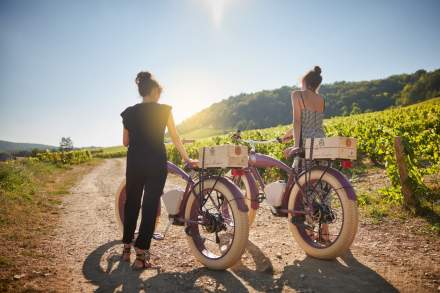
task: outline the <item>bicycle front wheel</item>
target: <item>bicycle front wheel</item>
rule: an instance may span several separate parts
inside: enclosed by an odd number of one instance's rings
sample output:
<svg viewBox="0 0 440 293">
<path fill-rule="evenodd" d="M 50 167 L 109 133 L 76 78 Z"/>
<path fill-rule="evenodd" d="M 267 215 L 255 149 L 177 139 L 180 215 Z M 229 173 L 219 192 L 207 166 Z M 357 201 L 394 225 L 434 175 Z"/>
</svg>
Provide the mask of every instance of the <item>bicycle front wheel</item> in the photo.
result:
<svg viewBox="0 0 440 293">
<path fill-rule="evenodd" d="M 256 217 L 257 211 L 257 209 L 252 208 L 252 201 L 256 199 L 251 199 L 250 184 L 251 184 L 248 180 L 245 175 L 241 175 L 237 176 L 234 176 L 232 180 L 237 185 L 244 195 L 245 202 L 248 208 L 248 222 L 250 227 L 254 222 Z"/>
<path fill-rule="evenodd" d="M 124 210 L 126 199 L 126 181 L 127 180 L 123 179 L 115 195 L 115 219 L 119 229 L 121 233 L 123 232 L 124 214 Z M 159 203 L 159 207 L 155 225 L 157 228 L 157 226 L 160 222 L 160 211 L 161 213 L 160 205 L 160 201 Z M 138 232 L 138 229 L 137 228 L 135 234 L 139 233 Z"/>
</svg>

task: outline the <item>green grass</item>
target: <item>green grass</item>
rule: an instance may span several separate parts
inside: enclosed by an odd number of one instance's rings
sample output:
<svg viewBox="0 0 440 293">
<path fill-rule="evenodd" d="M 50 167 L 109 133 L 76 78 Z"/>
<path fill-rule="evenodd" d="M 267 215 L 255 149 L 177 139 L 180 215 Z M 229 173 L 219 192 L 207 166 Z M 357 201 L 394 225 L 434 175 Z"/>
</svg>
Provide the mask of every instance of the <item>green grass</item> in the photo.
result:
<svg viewBox="0 0 440 293">
<path fill-rule="evenodd" d="M 24 286 L 25 280 L 13 280 L 13 275 L 24 273 L 29 276 L 33 270 L 47 270 L 47 267 L 56 264 L 51 264 L 46 251 L 40 244 L 40 240 L 51 233 L 58 222 L 59 212 L 59 206 L 62 201 L 62 196 L 67 193 L 80 176 L 92 167 L 99 163 L 99 160 L 92 160 L 80 165 L 71 166 L 39 161 L 30 159 L 4 162 L 0 163 L 0 237 L 1 241 L 0 250 L 0 292 L 15 292 Z"/>
<path fill-rule="evenodd" d="M 56 169 L 62 169 L 62 167 L 51 164 L 28 160 L 22 160 L 20 161 L 10 161 L 0 164 L 0 193 L 6 198 L 10 200 L 25 201 L 32 201 L 37 188 L 37 182 L 46 176 L 53 173 Z"/>
<path fill-rule="evenodd" d="M 54 178 L 58 174 L 66 172 L 73 168 L 70 166 L 62 165 L 25 159 L 18 161 L 8 161 L 0 164 L 0 227 L 10 224 L 19 223 L 21 218 L 32 218 L 32 215 L 23 214 L 23 211 L 34 208 L 43 204 L 51 204 L 46 195 L 59 195 L 67 193 L 72 181 L 67 178 L 57 183 Z"/>
<path fill-rule="evenodd" d="M 419 217 L 425 220 L 425 224 L 418 227 L 419 231 L 425 233 L 440 235 L 440 205 L 435 205 L 425 200 L 421 200 L 420 207 L 416 210 L 415 214 L 403 208 L 401 201 L 392 200 L 388 197 L 381 194 L 379 190 L 373 190 L 369 192 L 362 191 L 357 193 L 357 198 L 359 207 L 362 214 L 371 220 L 373 224 L 378 224 L 387 218 L 392 219 L 407 220 L 414 217 Z"/>
<path fill-rule="evenodd" d="M 127 148 L 121 145 L 122 146 L 116 146 L 106 147 L 102 148 L 103 152 L 106 153 L 111 153 L 125 151 Z"/>
</svg>

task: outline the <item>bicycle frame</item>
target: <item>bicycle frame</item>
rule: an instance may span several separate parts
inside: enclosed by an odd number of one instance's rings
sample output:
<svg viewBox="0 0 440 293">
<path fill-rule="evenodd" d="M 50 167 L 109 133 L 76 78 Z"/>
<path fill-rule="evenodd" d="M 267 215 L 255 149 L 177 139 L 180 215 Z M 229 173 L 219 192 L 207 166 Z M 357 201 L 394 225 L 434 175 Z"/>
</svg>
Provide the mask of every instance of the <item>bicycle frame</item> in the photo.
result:
<svg viewBox="0 0 440 293">
<path fill-rule="evenodd" d="M 169 173 L 176 175 L 186 181 L 186 185 L 183 197 L 180 205 L 178 214 L 174 215 L 170 215 L 170 219 L 173 219 L 172 224 L 177 225 L 184 225 L 184 223 L 188 221 L 185 217 L 185 211 L 189 196 L 193 190 L 195 194 L 198 195 L 198 188 L 196 188 L 200 183 L 200 181 L 196 182 L 192 179 L 190 175 L 173 163 L 168 161 L 167 164 L 167 168 Z M 232 193 L 238 207 L 241 211 L 248 212 L 248 208 L 245 202 L 242 194 L 240 190 L 232 181 L 227 178 L 219 176 L 215 179 L 227 186 Z M 125 184 L 124 182 L 119 192 L 120 194 L 118 205 L 118 215 L 121 220 L 124 218 L 124 203 L 126 199 L 126 193 Z M 157 217 L 161 216 L 161 203 L 159 202 Z M 207 176 L 202 179 L 211 178 Z"/>
<path fill-rule="evenodd" d="M 170 162 L 167 163 L 169 173 L 171 173 L 181 177 L 181 178 L 187 182 L 182 201 L 180 205 L 179 212 L 177 215 L 170 215 L 170 218 L 174 218 L 173 224 L 178 225 L 183 225 L 187 220 L 184 216 L 187 202 L 190 195 L 193 191 L 198 194 L 197 190 L 198 190 L 197 186 L 202 183 L 202 181 L 209 178 L 214 176 L 207 175 L 201 178 L 198 182 L 194 182 L 190 175 L 189 175 L 183 170 L 174 164 Z M 245 202 L 242 194 L 239 188 L 229 179 L 222 176 L 216 176 L 216 180 L 227 186 L 232 193 L 239 209 L 242 211 L 247 212 L 248 208 Z"/>
<path fill-rule="evenodd" d="M 249 187 L 251 202 L 250 208 L 258 210 L 260 201 L 259 200 L 260 190 L 264 192 L 265 183 L 258 171 L 257 168 L 268 168 L 273 167 L 281 169 L 288 174 L 288 178 L 285 191 L 282 197 L 282 203 L 280 207 L 275 207 L 276 216 L 287 217 L 289 213 L 296 214 L 297 212 L 288 210 L 288 204 L 292 187 L 298 182 L 298 178 L 312 171 L 317 169 L 322 171 L 322 176 L 326 172 L 328 172 L 335 176 L 339 181 L 342 188 L 346 189 L 349 199 L 356 201 L 356 195 L 352 186 L 343 174 L 337 170 L 330 167 L 329 163 L 327 167 L 314 166 L 299 173 L 296 172 L 294 168 L 288 166 L 281 161 L 267 155 L 256 153 L 254 149 L 251 149 L 249 156 L 249 166 L 243 169 L 242 173 L 246 178 L 249 184 Z M 300 190 L 303 190 L 304 186 L 300 186 Z M 308 183 L 306 179 L 305 186 Z M 234 172 L 238 174 L 241 172 Z"/>
<path fill-rule="evenodd" d="M 263 191 L 265 186 L 264 181 L 257 169 L 258 168 L 269 168 L 273 167 L 278 168 L 282 170 L 288 174 L 288 180 L 285 191 L 283 195 L 282 202 L 282 206 L 276 211 L 280 213 L 280 216 L 284 216 L 287 217 L 287 205 L 290 194 L 290 192 L 293 187 L 295 182 L 296 174 L 295 170 L 287 165 L 281 161 L 267 155 L 261 154 L 251 150 L 249 157 L 249 166 L 243 169 L 243 174 L 246 178 L 249 184 L 250 193 L 251 201 L 251 209 L 259 209 L 259 200 L 260 190 Z"/>
<path fill-rule="evenodd" d="M 236 263 L 243 253 L 247 244 L 249 232 L 248 215 L 249 210 L 241 190 L 229 179 L 223 176 L 224 169 L 216 168 L 200 168 L 187 173 L 171 162 L 167 162 L 167 173 L 177 175 L 186 182 L 185 190 L 181 192 L 175 191 L 168 195 L 176 197 L 170 199 L 171 203 L 179 206 L 172 205 L 172 214 L 168 214 L 168 220 L 162 232 L 153 233 L 154 240 L 164 240 L 171 225 L 183 226 L 189 247 L 196 259 L 209 268 L 219 270 L 227 269 Z M 121 184 L 115 196 L 115 214 L 117 223 L 123 232 L 123 227 L 126 195 L 125 179 Z M 156 215 L 156 225 L 159 221 L 160 209 Z"/>
<path fill-rule="evenodd" d="M 246 202 L 251 210 L 247 217 L 251 225 L 255 219 L 257 209 L 266 196 L 265 191 L 272 192 L 266 189 L 264 180 L 259 173 L 258 168 L 276 168 L 287 173 L 287 181 L 284 186 L 274 184 L 274 191 L 283 194 L 266 194 L 277 200 L 276 206 L 271 205 L 272 200 L 268 201 L 271 213 L 275 216 L 288 218 L 288 227 L 297 243 L 308 255 L 322 259 L 333 259 L 346 251 L 353 241 L 356 233 L 358 220 L 357 202 L 355 192 L 348 179 L 341 173 L 334 159 L 305 159 L 303 150 L 294 149 L 296 156 L 292 168 L 272 157 L 255 152 L 255 145 L 277 142 L 282 142 L 280 138 L 265 141 L 243 140 L 238 135 L 235 142 L 244 142 L 251 145 L 248 164 L 245 168 L 236 168 L 231 170 L 232 180 L 246 190 Z M 336 212 L 332 207 L 333 192 L 335 192 L 339 203 L 336 207 Z M 341 167 L 345 167 L 344 160 L 341 160 Z M 329 229 L 337 229 L 336 234 Z"/>
</svg>

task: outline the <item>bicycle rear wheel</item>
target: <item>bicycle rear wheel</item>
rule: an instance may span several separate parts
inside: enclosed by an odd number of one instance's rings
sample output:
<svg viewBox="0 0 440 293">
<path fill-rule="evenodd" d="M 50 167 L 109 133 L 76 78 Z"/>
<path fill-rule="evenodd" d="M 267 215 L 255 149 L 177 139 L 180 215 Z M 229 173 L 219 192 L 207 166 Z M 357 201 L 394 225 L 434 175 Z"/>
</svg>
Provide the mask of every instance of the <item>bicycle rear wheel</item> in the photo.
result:
<svg viewBox="0 0 440 293">
<path fill-rule="evenodd" d="M 202 205 L 200 199 L 194 192 L 191 193 L 186 206 L 185 212 L 187 240 L 190 248 L 196 259 L 209 268 L 217 270 L 227 269 L 236 263 L 241 257 L 247 244 L 249 231 L 247 213 L 238 208 L 237 202 L 232 193 L 227 186 L 219 181 L 215 184 L 215 179 L 206 179 L 204 182 L 204 190 L 201 191 L 205 202 Z"/>
<path fill-rule="evenodd" d="M 292 189 L 288 204 L 289 211 L 293 211 L 293 214 L 289 212 L 288 219 L 288 225 L 292 235 L 302 249 L 310 256 L 321 259 L 333 259 L 341 255 L 347 251 L 352 243 L 356 234 L 358 223 L 358 210 L 356 200 L 349 198 L 346 188 L 344 188 L 348 182 L 341 182 L 339 176 L 335 176 L 334 172 L 325 172 L 323 175 L 323 169 L 313 169 L 308 175 L 308 188 L 305 187 L 305 175 L 301 176 L 298 181 Z"/>
</svg>

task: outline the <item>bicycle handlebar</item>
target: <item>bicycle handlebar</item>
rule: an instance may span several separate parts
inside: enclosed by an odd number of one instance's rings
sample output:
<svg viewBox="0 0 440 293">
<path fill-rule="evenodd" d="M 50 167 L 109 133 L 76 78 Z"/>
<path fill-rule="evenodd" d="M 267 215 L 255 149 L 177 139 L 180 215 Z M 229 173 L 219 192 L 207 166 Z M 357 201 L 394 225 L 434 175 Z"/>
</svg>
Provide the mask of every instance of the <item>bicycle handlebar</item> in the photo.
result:
<svg viewBox="0 0 440 293">
<path fill-rule="evenodd" d="M 244 142 L 252 144 L 267 144 L 276 142 L 281 143 L 282 143 L 282 139 L 279 137 L 274 138 L 276 139 L 267 140 L 263 140 L 257 141 L 259 140 L 243 139 L 237 139 L 237 141 L 242 142 Z"/>
</svg>

